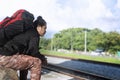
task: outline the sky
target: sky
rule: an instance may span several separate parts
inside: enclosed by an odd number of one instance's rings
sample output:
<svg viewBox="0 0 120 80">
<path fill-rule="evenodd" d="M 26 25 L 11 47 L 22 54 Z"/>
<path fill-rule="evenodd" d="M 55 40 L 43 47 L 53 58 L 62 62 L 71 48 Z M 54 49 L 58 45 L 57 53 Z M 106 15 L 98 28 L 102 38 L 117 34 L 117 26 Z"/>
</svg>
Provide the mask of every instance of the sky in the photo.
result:
<svg viewBox="0 0 120 80">
<path fill-rule="evenodd" d="M 120 0 L 0 0 L 0 21 L 4 19 L 6 16 L 10 16 L 16 11 L 20 9 L 25 9 L 32 13 L 35 17 L 35 18 L 40 15 L 41 16 L 47 21 L 47 35 L 51 36 L 52 37 L 54 33 L 56 33 L 64 29 L 80 27 L 81 28 L 85 28 L 92 29 L 97 28 L 101 30 L 106 32 L 111 31 L 116 31 L 120 32 Z"/>
</svg>

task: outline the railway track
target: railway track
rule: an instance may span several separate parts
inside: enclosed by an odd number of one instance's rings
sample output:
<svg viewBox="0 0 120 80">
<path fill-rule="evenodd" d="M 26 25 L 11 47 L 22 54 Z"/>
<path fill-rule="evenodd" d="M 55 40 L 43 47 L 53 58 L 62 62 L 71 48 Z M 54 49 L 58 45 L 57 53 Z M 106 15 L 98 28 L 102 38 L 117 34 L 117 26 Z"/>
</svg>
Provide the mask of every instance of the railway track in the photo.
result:
<svg viewBox="0 0 120 80">
<path fill-rule="evenodd" d="M 51 64 L 50 63 L 46 66 L 43 66 L 44 69 L 52 70 L 53 71 L 67 75 L 68 75 L 75 78 L 75 80 L 112 80 L 108 78 L 100 75 L 95 75 L 97 74 L 90 73 L 83 71 L 81 71 L 73 69 L 68 68 L 61 66 L 53 64 Z"/>
</svg>

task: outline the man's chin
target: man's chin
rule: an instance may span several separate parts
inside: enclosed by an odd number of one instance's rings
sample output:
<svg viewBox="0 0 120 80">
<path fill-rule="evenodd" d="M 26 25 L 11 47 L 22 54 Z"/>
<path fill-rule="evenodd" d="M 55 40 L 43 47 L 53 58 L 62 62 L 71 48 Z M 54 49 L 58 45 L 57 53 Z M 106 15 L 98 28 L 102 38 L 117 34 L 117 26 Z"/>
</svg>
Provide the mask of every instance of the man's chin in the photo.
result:
<svg viewBox="0 0 120 80">
<path fill-rule="evenodd" d="M 44 35 L 39 35 L 42 37 L 45 35 L 43 34 Z"/>
</svg>

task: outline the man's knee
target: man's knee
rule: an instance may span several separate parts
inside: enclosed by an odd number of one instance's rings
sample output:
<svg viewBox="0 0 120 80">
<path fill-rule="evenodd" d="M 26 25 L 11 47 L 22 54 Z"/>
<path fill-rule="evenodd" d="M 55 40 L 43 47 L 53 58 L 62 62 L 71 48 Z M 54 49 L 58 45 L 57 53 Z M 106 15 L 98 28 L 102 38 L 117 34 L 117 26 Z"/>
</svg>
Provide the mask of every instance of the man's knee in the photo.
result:
<svg viewBox="0 0 120 80">
<path fill-rule="evenodd" d="M 35 64 L 40 65 L 42 64 L 42 63 L 40 59 L 38 58 L 34 58 L 34 64 L 37 65 Z"/>
</svg>

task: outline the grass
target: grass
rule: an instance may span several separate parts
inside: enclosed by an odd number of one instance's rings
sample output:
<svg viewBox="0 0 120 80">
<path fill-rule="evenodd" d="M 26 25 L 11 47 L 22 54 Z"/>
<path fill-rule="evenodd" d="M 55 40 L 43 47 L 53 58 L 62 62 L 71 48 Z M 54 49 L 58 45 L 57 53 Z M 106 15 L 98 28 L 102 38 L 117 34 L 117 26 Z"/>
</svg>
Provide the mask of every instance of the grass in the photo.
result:
<svg viewBox="0 0 120 80">
<path fill-rule="evenodd" d="M 97 56 L 93 56 L 80 54 L 70 53 L 65 53 L 53 51 L 45 50 L 41 50 L 41 53 L 44 55 L 51 55 L 55 56 L 66 57 L 78 59 L 92 60 L 96 61 L 105 62 L 111 63 L 120 64 L 120 59 L 111 57 Z"/>
</svg>

